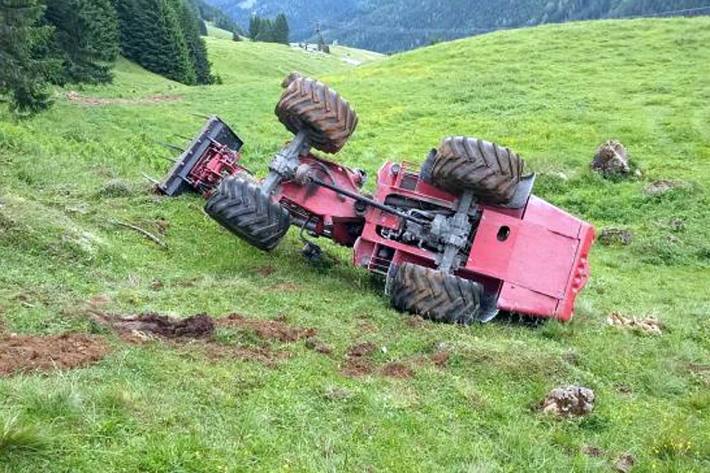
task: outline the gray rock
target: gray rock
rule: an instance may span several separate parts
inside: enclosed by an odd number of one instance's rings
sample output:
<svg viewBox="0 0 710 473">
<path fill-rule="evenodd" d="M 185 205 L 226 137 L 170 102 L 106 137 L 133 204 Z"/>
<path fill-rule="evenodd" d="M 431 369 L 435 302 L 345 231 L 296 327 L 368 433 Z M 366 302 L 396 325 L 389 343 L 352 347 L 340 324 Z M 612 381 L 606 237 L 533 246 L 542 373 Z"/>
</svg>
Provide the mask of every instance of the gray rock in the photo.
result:
<svg viewBox="0 0 710 473">
<path fill-rule="evenodd" d="M 547 395 L 542 404 L 541 409 L 543 413 L 554 415 L 560 417 L 578 417 L 590 414 L 594 408 L 595 396 L 594 392 L 590 389 L 583 387 L 571 386 L 555 388 Z"/>
</svg>

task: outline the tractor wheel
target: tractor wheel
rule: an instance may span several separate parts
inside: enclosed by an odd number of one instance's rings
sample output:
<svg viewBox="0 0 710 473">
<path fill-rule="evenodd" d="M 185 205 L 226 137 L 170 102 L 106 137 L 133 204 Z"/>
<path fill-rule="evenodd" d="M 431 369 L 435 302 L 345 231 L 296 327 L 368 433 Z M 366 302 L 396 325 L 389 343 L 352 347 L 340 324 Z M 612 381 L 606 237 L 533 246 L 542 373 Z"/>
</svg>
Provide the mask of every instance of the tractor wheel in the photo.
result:
<svg viewBox="0 0 710 473">
<path fill-rule="evenodd" d="M 275 112 L 279 119 L 292 133 L 296 134 L 304 129 L 308 135 L 309 144 L 320 151 L 333 154 L 339 151 L 346 143 L 357 127 L 358 121 L 357 115 L 351 108 L 348 103 L 333 90 L 321 82 L 295 74 L 291 74 L 283 82 L 285 90 L 276 108 Z"/>
<path fill-rule="evenodd" d="M 469 190 L 473 191 L 478 199 L 484 203 L 497 204 L 507 203 L 513 196 L 523 171 L 524 162 L 518 155 L 507 148 L 503 148 L 494 143 L 467 137 L 448 137 L 443 140 L 437 151 L 430 173 L 432 184 L 444 190 L 457 194 Z"/>
<path fill-rule="evenodd" d="M 223 227 L 252 245 L 264 251 L 270 251 L 274 249 L 288 230 L 290 222 L 288 211 L 262 193 L 254 183 L 237 178 L 226 178 L 208 201 L 205 207 L 206 213 Z"/>
<path fill-rule="evenodd" d="M 439 322 L 468 325 L 479 317 L 481 309 L 482 286 L 478 283 L 432 269 L 409 263 L 403 263 L 396 271 L 387 284 L 393 305 L 398 310 L 420 315 L 425 318 Z"/>
</svg>

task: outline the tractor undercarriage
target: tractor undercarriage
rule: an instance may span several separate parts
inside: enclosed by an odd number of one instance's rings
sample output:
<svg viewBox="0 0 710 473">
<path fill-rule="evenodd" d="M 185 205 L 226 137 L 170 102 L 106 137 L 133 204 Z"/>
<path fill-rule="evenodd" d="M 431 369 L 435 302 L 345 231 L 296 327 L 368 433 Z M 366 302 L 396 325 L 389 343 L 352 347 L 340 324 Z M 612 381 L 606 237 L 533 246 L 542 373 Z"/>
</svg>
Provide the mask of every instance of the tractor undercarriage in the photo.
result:
<svg viewBox="0 0 710 473">
<path fill-rule="evenodd" d="M 361 190 L 368 177 L 364 171 L 346 167 L 312 154 L 311 147 L 333 154 L 341 149 L 357 126 L 357 116 L 342 98 L 322 83 L 293 74 L 284 83 L 286 89 L 276 109 L 277 116 L 296 137 L 274 156 L 265 179 L 257 181 L 239 164 L 242 141 L 223 121 L 213 116 L 158 187 L 166 195 L 175 196 L 187 190 L 201 192 L 208 200 L 205 211 L 225 228 L 263 251 L 273 250 L 291 225 L 314 238 L 326 238 L 354 250 L 354 264 L 387 277 L 386 290 L 396 308 L 443 322 L 462 323 L 491 320 L 500 309 L 568 321 L 572 314 L 575 298 L 588 279 L 588 254 L 594 238 L 594 228 L 530 194 L 535 176 L 522 176 L 522 160 L 508 149 L 475 138 L 453 137 L 444 139 L 438 150 L 433 150 L 419 171 L 407 163 L 385 163 L 378 172 L 375 195 L 369 196 Z M 305 256 L 316 259 L 321 253 L 320 246 L 306 239 Z"/>
</svg>

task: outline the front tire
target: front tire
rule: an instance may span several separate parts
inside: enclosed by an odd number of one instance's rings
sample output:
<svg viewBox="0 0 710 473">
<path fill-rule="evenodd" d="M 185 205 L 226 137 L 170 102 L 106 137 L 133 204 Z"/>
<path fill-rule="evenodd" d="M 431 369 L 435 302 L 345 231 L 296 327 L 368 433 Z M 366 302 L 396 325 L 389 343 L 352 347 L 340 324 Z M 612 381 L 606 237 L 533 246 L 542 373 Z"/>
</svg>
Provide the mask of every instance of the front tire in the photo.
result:
<svg viewBox="0 0 710 473">
<path fill-rule="evenodd" d="M 316 80 L 291 73 L 284 81 L 285 90 L 276 107 L 275 113 L 284 126 L 293 133 L 297 134 L 301 131 L 307 132 L 309 144 L 320 151 L 333 154 L 339 151 L 346 143 L 357 127 L 358 117 L 345 99 L 326 85 Z"/>
<path fill-rule="evenodd" d="M 437 322 L 468 325 L 479 319 L 481 312 L 481 304 L 483 289 L 478 283 L 432 269 L 410 263 L 405 263 L 398 267 L 388 283 L 388 288 L 393 306 L 400 311 L 412 313 Z"/>
<path fill-rule="evenodd" d="M 255 183 L 232 177 L 224 180 L 208 201 L 205 207 L 205 212 L 222 226 L 237 236 L 263 251 L 271 251 L 276 247 L 286 233 L 290 224 L 290 220 L 288 211 L 265 195 L 261 191 Z"/>
<path fill-rule="evenodd" d="M 466 137 L 448 137 L 442 141 L 433 160 L 429 174 L 431 183 L 443 190 L 456 194 L 460 194 L 466 191 L 473 191 L 476 197 L 483 203 L 496 204 L 505 204 L 511 200 L 520 181 L 523 170 L 524 162 L 518 155 L 509 149 L 501 147 L 497 144 L 474 138 Z"/>
</svg>

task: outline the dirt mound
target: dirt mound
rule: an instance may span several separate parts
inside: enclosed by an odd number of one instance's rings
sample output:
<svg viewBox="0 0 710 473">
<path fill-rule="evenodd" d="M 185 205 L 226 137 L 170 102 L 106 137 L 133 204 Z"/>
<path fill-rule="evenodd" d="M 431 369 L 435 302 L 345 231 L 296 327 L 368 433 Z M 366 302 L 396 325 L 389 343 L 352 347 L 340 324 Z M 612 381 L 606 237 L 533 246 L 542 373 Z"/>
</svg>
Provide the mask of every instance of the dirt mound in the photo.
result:
<svg viewBox="0 0 710 473">
<path fill-rule="evenodd" d="M 0 338 L 0 376 L 6 376 L 21 372 L 40 371 L 50 371 L 56 369 L 69 369 L 85 366 L 103 359 L 110 349 L 102 338 L 83 334 L 64 334 L 56 336 L 4 336 Z"/>
<path fill-rule="evenodd" d="M 384 366 L 380 369 L 380 373 L 385 376 L 395 378 L 404 379 L 408 379 L 414 377 L 414 371 L 408 366 L 402 363 L 398 362 L 394 362 L 388 364 Z"/>
<path fill-rule="evenodd" d="M 673 190 L 686 187 L 685 183 L 678 181 L 674 181 L 662 179 L 654 181 L 645 186 L 644 191 L 645 194 L 652 197 L 663 195 Z"/>
<path fill-rule="evenodd" d="M 541 404 L 541 409 L 543 413 L 555 415 L 559 417 L 577 417 L 587 415 L 593 410 L 595 398 L 594 392 L 590 389 L 578 386 L 570 386 L 553 389 L 546 397 Z"/>
<path fill-rule="evenodd" d="M 598 147 L 597 151 L 591 164 L 592 169 L 600 173 L 605 176 L 611 176 L 628 175 L 631 171 L 628 160 L 627 152 L 625 148 L 619 141 L 613 140 L 609 140 Z"/>
<path fill-rule="evenodd" d="M 122 317 L 103 315 L 95 315 L 95 320 L 102 325 L 106 326 L 119 333 L 140 340 L 150 339 L 154 336 L 171 339 L 183 339 L 187 338 L 202 339 L 211 337 L 214 333 L 215 325 L 212 318 L 204 314 L 182 319 L 151 313 L 128 317 Z"/>
<path fill-rule="evenodd" d="M 313 328 L 303 328 L 290 325 L 281 319 L 273 320 L 266 320 L 250 319 L 238 314 L 233 314 L 217 321 L 218 325 L 224 327 L 230 327 L 252 331 L 260 338 L 266 340 L 277 340 L 283 342 L 295 342 L 304 339 L 315 337 L 317 330 Z"/>
<path fill-rule="evenodd" d="M 376 346 L 370 342 L 364 342 L 350 347 L 347 351 L 345 361 L 341 370 L 342 374 L 351 377 L 359 377 L 371 374 L 375 371 L 375 367 L 371 360 L 369 359 L 371 354 L 376 350 Z"/>
<path fill-rule="evenodd" d="M 617 312 L 613 312 L 608 318 L 606 322 L 610 325 L 638 332 L 649 335 L 653 335 L 657 336 L 662 335 L 663 324 L 659 320 L 654 317 L 648 317 L 641 319 L 634 317 L 626 317 Z"/>
<path fill-rule="evenodd" d="M 83 96 L 75 91 L 70 91 L 66 93 L 66 99 L 70 102 L 81 105 L 90 106 L 123 105 L 148 105 L 181 101 L 183 96 L 173 95 L 154 95 L 145 97 L 131 98 L 108 98 Z"/>
</svg>

